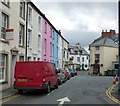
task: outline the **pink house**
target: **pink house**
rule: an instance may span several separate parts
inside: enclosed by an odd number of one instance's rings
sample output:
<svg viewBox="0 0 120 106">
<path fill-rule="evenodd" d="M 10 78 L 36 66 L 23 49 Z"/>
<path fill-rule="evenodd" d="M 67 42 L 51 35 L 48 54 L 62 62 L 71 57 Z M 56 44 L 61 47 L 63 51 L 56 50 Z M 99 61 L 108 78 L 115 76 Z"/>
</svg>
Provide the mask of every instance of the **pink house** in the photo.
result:
<svg viewBox="0 0 120 106">
<path fill-rule="evenodd" d="M 43 16 L 42 21 L 42 61 L 47 61 L 52 62 L 52 27 L 50 23 L 45 16 L 44 18 Z"/>
</svg>

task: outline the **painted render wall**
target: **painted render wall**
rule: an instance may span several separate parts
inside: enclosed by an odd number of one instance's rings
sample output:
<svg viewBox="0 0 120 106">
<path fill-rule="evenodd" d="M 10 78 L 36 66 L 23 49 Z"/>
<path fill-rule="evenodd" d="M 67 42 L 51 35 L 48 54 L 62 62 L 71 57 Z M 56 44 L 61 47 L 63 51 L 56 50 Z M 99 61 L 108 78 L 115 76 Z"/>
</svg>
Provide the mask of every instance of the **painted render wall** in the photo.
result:
<svg viewBox="0 0 120 106">
<path fill-rule="evenodd" d="M 44 61 L 45 60 L 51 62 L 52 62 L 52 54 L 51 51 L 52 53 L 50 43 L 52 43 L 52 28 L 47 21 L 43 18 L 42 19 L 42 60 Z M 47 46 L 46 51 L 47 49 L 46 54 L 44 54 L 45 44 L 44 38 L 45 39 L 47 40 L 47 44 L 46 48 Z M 47 24 L 47 33 L 45 33 L 45 21 Z"/>
<path fill-rule="evenodd" d="M 42 39 L 42 34 L 41 36 L 42 32 L 37 28 L 39 27 L 38 24 L 39 15 L 41 17 L 38 12 L 35 11 L 34 8 L 33 8 L 30 6 L 32 9 L 32 23 L 30 23 L 32 24 L 28 23 L 28 27 L 31 31 L 32 29 L 32 38 L 31 36 L 32 40 L 31 38 L 32 42 L 31 40 L 31 45 L 28 49 L 28 56 L 32 58 L 30 59 L 33 60 L 35 56 L 37 62 L 38 58 L 42 59 L 41 58 L 42 56 L 41 57 L 42 52 L 41 54 L 41 50 L 38 49 L 38 33 L 41 37 Z M 42 43 L 40 40 L 40 49 L 42 47 Z"/>
<path fill-rule="evenodd" d="M 11 40 L 7 43 L 3 42 L 6 40 L 2 40 L 0 37 L 0 44 L 2 47 L 0 48 L 0 52 L 1 54 L 4 50 L 7 54 L 7 69 L 5 70 L 6 72 L 6 79 L 7 83 L 2 86 L 3 88 L 1 89 L 6 89 L 6 88 L 11 86 L 13 85 L 14 75 L 14 69 L 16 61 L 20 60 L 19 59 L 19 56 L 22 56 L 20 55 L 24 56 L 25 54 L 25 35 L 24 38 L 24 46 L 22 47 L 19 46 L 19 24 L 22 23 L 25 27 L 26 23 L 25 20 L 21 18 L 19 12 L 20 14 L 19 10 L 20 4 L 19 2 L 10 2 L 10 8 L 9 8 L 0 2 L 2 6 L 2 11 L 1 10 L 0 12 L 5 12 L 3 13 L 7 14 L 9 17 L 9 28 L 15 29 L 14 30 L 14 40 Z M 15 48 L 19 51 L 14 53 L 14 55 L 11 51 L 12 48 Z M 16 57 L 14 59 L 14 62 L 12 61 L 12 57 Z M 26 2 L 25 4 L 25 10 L 26 8 Z M 1 17 L 1 13 L 0 13 L 0 15 Z M 25 15 L 26 17 L 26 12 Z M 24 35 L 26 34 L 25 32 Z"/>
<path fill-rule="evenodd" d="M 98 50 L 95 49 L 95 47 L 90 47 L 90 65 L 93 64 L 94 64 L 95 60 L 95 54 L 100 54 L 100 60 L 99 64 L 103 64 L 103 67 L 100 66 L 100 72 L 103 76 L 105 73 L 104 71 L 107 71 L 108 69 L 112 69 L 112 61 L 116 60 L 116 55 L 118 55 L 118 48 L 104 46 L 100 46 L 100 49 Z M 93 72 L 93 67 L 90 67 L 91 73 Z"/>
<path fill-rule="evenodd" d="M 55 45 L 51 47 L 55 48 L 51 50 L 53 50 L 52 53 L 52 59 L 54 64 L 55 62 L 55 66 L 58 67 L 58 34 L 53 28 L 53 30 L 52 33 L 53 31 L 52 36 L 52 44 Z"/>
<path fill-rule="evenodd" d="M 58 62 L 59 60 L 58 64 L 59 62 L 58 66 L 59 68 L 63 68 L 63 41 L 61 36 L 59 34 L 58 39 Z"/>
<path fill-rule="evenodd" d="M 103 64 L 104 70 L 103 71 L 107 71 L 108 69 L 112 69 L 112 61 L 116 61 L 117 60 L 117 55 L 118 55 L 118 48 L 114 48 L 114 47 L 105 47 L 103 49 L 104 50 L 104 57 L 103 57 L 104 61 L 103 60 L 104 64 Z M 101 71 L 102 71 L 102 70 Z"/>
</svg>

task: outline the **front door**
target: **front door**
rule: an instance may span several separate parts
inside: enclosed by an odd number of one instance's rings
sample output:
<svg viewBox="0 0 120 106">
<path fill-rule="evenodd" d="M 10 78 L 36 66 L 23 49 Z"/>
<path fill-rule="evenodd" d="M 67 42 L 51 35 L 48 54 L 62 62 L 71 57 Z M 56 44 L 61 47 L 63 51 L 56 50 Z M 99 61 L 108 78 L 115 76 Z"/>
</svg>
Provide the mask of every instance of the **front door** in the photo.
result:
<svg viewBox="0 0 120 106">
<path fill-rule="evenodd" d="M 100 70 L 100 65 L 96 63 L 93 65 L 93 74 L 99 74 Z"/>
<path fill-rule="evenodd" d="M 16 55 L 12 55 L 11 64 L 11 85 L 15 84 L 14 83 L 14 71 L 17 58 L 17 56 Z"/>
</svg>

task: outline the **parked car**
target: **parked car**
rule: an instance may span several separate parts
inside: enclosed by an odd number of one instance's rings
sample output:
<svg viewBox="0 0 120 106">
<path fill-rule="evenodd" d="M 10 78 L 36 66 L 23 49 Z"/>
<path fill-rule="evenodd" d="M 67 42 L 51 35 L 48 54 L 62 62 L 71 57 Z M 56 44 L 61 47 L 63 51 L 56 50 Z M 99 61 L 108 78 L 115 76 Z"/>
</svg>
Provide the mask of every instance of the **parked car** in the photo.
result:
<svg viewBox="0 0 120 106">
<path fill-rule="evenodd" d="M 59 68 L 57 69 L 58 79 L 58 84 L 60 85 L 66 81 L 66 78 L 64 74 L 63 69 Z"/>
<path fill-rule="evenodd" d="M 68 81 L 70 79 L 70 75 L 69 70 L 65 69 L 63 71 L 66 78 Z"/>
<path fill-rule="evenodd" d="M 43 89 L 48 93 L 50 92 L 51 88 L 58 88 L 58 83 L 57 81 L 58 77 L 56 72 L 55 65 L 53 63 L 40 61 L 39 62 L 37 61 L 27 61 L 23 62 L 16 62 L 14 77 L 15 81 L 14 79 L 14 86 L 16 90 L 17 88 L 19 93 L 23 93 L 23 90 L 36 89 Z"/>
<path fill-rule="evenodd" d="M 74 71 L 74 75 L 77 75 L 77 71 L 76 70 L 72 70 Z"/>
<path fill-rule="evenodd" d="M 73 77 L 75 76 L 74 71 L 72 69 L 68 69 L 70 73 L 70 76 Z"/>
</svg>

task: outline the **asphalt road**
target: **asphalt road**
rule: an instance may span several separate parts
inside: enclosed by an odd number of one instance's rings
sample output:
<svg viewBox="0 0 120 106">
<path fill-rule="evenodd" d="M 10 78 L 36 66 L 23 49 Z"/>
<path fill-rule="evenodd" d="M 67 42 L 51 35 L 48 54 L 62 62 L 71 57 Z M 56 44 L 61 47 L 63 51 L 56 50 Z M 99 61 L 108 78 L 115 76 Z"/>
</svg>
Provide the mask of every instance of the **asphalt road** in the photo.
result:
<svg viewBox="0 0 120 106">
<path fill-rule="evenodd" d="M 3 103 L 6 104 L 55 104 L 57 105 L 61 102 L 56 100 L 66 97 L 70 100 L 69 102 L 65 101 L 64 104 L 116 104 L 110 100 L 105 93 L 107 89 L 111 86 L 113 78 L 113 77 L 98 76 L 94 76 L 88 75 L 87 76 L 86 71 L 80 71 L 77 76 L 70 79 L 70 80 L 63 84 L 59 86 L 59 88 L 52 91 L 51 93 L 47 94 L 41 93 L 41 91 L 32 91 L 24 93 L 24 94 L 17 97 L 8 101 L 9 102 Z"/>
</svg>

